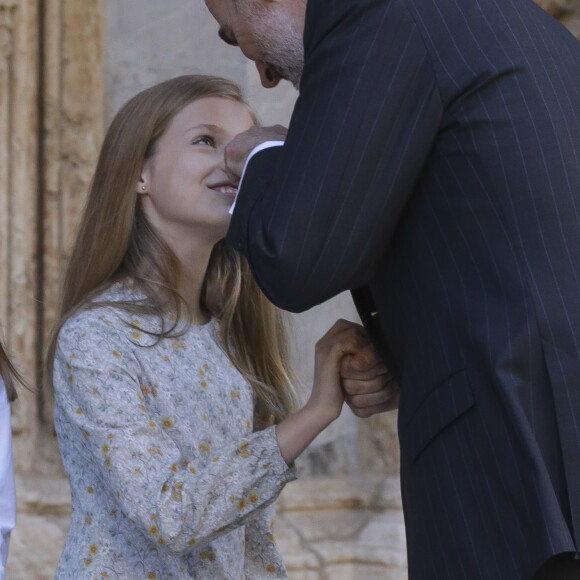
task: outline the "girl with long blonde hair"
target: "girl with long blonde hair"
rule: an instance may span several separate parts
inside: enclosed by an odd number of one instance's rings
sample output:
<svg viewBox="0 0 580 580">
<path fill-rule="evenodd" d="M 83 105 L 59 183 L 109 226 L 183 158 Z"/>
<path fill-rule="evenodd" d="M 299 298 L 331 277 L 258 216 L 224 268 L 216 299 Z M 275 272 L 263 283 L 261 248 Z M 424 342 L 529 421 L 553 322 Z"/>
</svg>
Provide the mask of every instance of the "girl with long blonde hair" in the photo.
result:
<svg viewBox="0 0 580 580">
<path fill-rule="evenodd" d="M 253 280 L 245 260 L 224 243 L 236 187 L 225 171 L 224 148 L 235 135 L 257 123 L 235 84 L 213 76 L 182 76 L 139 93 L 120 110 L 107 131 L 65 280 L 61 308 L 47 362 L 55 397 L 55 424 L 62 458 L 70 480 L 73 508 L 70 530 L 57 573 L 57 579 L 140 578 L 285 578 L 286 572 L 273 535 L 273 503 L 287 482 L 295 478 L 293 462 L 315 436 L 339 415 L 343 401 L 338 374 L 342 358 L 367 343 L 358 326 L 340 320 L 317 344 L 314 386 L 309 400 L 299 411 L 280 313 L 267 301 Z"/>
</svg>

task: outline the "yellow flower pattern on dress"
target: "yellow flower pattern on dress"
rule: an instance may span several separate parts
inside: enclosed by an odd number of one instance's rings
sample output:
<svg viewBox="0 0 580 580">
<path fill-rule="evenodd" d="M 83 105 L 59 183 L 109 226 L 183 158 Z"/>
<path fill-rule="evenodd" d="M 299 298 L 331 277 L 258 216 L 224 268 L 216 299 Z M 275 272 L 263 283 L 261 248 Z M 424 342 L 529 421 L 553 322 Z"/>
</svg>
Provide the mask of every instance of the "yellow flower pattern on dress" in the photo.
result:
<svg viewBox="0 0 580 580">
<path fill-rule="evenodd" d="M 70 529 L 56 576 L 58 580 L 92 580 L 99 577 L 120 580 L 141 580 L 145 578 L 220 580 L 242 578 L 288 578 L 272 529 L 274 502 L 285 483 L 296 478 L 279 453 L 274 427 L 257 430 L 252 388 L 229 361 L 219 343 L 217 322 L 190 327 L 177 337 L 161 340 L 157 345 L 152 337 L 162 327 L 157 319 L 145 316 L 129 322 L 126 312 L 109 305 L 80 311 L 67 321 L 60 332 L 54 368 L 55 398 L 55 424 L 63 461 L 69 475 L 73 506 Z M 108 302 L 144 299 L 142 294 L 117 283 L 96 299 Z"/>
</svg>

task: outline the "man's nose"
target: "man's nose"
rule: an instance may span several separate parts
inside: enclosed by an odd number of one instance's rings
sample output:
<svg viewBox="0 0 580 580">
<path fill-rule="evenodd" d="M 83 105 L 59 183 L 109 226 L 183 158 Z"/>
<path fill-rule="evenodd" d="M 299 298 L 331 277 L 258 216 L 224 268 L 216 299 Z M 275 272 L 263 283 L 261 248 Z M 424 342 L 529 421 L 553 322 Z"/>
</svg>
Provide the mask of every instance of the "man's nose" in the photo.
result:
<svg viewBox="0 0 580 580">
<path fill-rule="evenodd" d="M 275 68 L 261 61 L 256 61 L 255 64 L 257 69 L 260 76 L 261 81 L 262 85 L 266 88 L 272 88 L 278 85 L 281 79 L 281 77 L 275 69 Z"/>
</svg>

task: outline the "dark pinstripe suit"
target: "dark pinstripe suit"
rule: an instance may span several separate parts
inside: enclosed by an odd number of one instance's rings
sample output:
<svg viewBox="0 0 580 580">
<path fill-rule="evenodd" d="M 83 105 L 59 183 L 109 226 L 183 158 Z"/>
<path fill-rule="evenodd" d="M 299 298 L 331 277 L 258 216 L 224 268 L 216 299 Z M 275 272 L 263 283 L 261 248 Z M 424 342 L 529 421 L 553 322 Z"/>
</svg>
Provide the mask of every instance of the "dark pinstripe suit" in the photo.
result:
<svg viewBox="0 0 580 580">
<path fill-rule="evenodd" d="M 411 580 L 528 579 L 550 554 L 576 550 L 580 536 L 580 45 L 565 29 L 529 0 L 308 0 L 304 75 L 285 147 L 262 151 L 249 162 L 227 239 L 248 257 L 260 286 L 276 304 L 293 311 L 304 310 L 346 289 L 352 289 L 362 316 L 399 378 L 402 392 L 399 415 L 402 484 Z"/>
</svg>

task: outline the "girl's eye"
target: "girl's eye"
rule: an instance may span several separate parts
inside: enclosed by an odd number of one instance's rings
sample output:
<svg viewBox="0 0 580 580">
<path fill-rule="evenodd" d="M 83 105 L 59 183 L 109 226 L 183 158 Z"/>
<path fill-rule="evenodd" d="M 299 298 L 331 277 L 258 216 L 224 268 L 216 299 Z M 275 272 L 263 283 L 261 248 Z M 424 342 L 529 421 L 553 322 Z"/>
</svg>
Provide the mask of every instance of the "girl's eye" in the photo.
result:
<svg viewBox="0 0 580 580">
<path fill-rule="evenodd" d="M 197 144 L 213 146 L 215 145 L 215 143 L 214 139 L 210 136 L 205 135 L 197 138 L 193 141 L 193 144 Z"/>
</svg>

